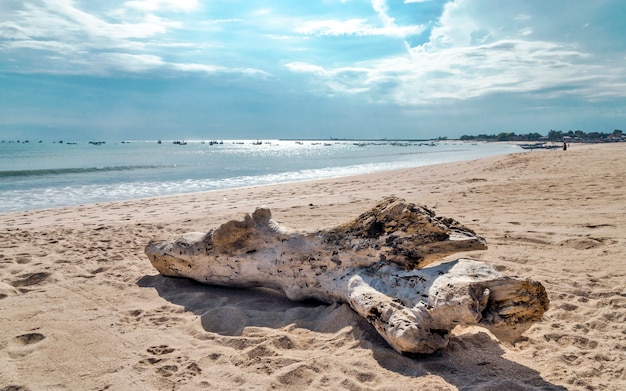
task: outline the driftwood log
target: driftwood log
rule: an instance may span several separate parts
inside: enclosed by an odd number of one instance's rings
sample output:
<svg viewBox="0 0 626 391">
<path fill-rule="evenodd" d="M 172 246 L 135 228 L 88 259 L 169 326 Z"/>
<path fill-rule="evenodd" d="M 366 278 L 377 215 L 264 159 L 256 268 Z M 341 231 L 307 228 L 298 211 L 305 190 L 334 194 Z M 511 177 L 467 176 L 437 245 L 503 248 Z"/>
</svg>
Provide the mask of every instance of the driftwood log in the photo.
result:
<svg viewBox="0 0 626 391">
<path fill-rule="evenodd" d="M 403 353 L 431 353 L 447 345 L 451 330 L 458 325 L 479 325 L 488 329 L 501 340 L 512 342 L 542 316 L 549 306 L 545 288 L 538 282 L 504 277 L 494 268 L 482 262 L 465 258 L 432 266 L 426 265 L 447 255 L 459 252 L 486 248 L 485 241 L 470 230 L 452 219 L 438 217 L 430 210 L 394 197 L 387 197 L 373 208 L 352 221 L 337 227 L 312 233 L 297 233 L 280 226 L 273 220 L 269 209 L 260 208 L 240 221 L 229 221 L 206 233 L 191 233 L 169 240 L 151 241 L 145 250 L 152 264 L 162 275 L 190 278 L 204 283 L 236 287 L 266 287 L 278 289 L 292 300 L 317 299 L 326 302 L 345 302 L 369 321 L 386 341 L 397 351 Z"/>
</svg>

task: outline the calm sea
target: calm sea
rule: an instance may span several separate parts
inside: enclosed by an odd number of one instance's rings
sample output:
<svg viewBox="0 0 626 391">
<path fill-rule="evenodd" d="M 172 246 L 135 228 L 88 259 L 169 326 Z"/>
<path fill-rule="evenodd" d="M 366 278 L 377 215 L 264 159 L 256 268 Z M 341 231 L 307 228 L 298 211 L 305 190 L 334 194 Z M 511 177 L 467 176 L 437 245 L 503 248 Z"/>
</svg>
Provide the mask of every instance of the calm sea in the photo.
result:
<svg viewBox="0 0 626 391">
<path fill-rule="evenodd" d="M 0 142 L 0 212 L 20 211 L 166 195 L 235 188 L 336 177 L 480 158 L 520 151 L 519 147 L 497 143 L 425 142 L 290 141 L 276 140 L 259 142 L 252 140 L 218 142 L 189 141 L 183 145 L 164 140 L 161 144 L 154 141 L 110 142 L 98 145 L 85 142 L 73 144 L 55 142 Z"/>
</svg>

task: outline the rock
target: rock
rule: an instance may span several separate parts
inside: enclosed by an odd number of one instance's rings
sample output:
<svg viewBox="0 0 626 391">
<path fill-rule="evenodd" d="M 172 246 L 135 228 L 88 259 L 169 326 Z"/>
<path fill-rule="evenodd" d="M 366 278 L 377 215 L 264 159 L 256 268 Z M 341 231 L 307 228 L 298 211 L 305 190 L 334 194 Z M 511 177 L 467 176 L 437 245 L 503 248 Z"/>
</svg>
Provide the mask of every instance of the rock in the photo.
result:
<svg viewBox="0 0 626 391">
<path fill-rule="evenodd" d="M 513 342 L 533 323 L 541 319 L 549 304 L 545 288 L 538 282 L 503 277 L 496 269 L 482 262 L 464 258 L 434 266 L 428 264 L 454 253 L 487 248 L 484 239 L 452 219 L 438 217 L 430 210 L 394 197 L 387 197 L 377 205 L 354 220 L 334 228 L 307 234 L 289 231 L 272 220 L 269 209 L 260 208 L 240 221 L 230 221 L 207 233 L 190 233 L 171 240 L 150 241 L 145 251 L 153 265 L 162 275 L 191 278 L 200 282 L 235 287 L 266 287 L 278 289 L 292 300 L 316 299 L 327 303 L 344 302 L 369 321 L 394 349 L 402 353 L 431 353 L 447 345 L 451 330 L 458 325 L 481 325 L 492 331 L 500 339 Z"/>
</svg>

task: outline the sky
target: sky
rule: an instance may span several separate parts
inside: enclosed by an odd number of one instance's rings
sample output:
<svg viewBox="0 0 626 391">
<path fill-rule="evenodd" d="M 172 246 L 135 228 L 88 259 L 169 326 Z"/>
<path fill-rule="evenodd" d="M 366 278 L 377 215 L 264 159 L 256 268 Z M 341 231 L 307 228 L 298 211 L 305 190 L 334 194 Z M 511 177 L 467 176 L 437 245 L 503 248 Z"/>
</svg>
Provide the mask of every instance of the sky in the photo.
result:
<svg viewBox="0 0 626 391">
<path fill-rule="evenodd" d="M 626 127 L 626 3 L 622 0 L 537 0 L 515 1 L 485 0 L 133 0 L 0 0 L 0 139 L 130 140 L 153 139 L 360 138 L 420 139 L 506 132 L 547 134 L 551 129 L 612 132 Z"/>
</svg>

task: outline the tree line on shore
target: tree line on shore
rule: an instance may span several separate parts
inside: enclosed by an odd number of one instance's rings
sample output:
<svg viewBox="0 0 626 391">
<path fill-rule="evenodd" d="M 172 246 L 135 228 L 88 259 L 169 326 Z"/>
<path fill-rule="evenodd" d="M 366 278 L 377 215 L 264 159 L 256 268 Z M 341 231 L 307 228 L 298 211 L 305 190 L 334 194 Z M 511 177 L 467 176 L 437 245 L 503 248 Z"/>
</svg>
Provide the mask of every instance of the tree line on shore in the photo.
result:
<svg viewBox="0 0 626 391">
<path fill-rule="evenodd" d="M 459 139 L 467 141 L 525 141 L 538 142 L 542 141 L 559 142 L 567 141 L 572 142 L 603 142 L 626 141 L 625 137 L 622 130 L 616 129 L 612 133 L 598 132 L 591 132 L 587 133 L 581 130 L 572 131 L 550 130 L 546 136 L 536 132 L 525 134 L 517 134 L 514 132 L 502 132 L 498 134 L 463 135 Z"/>
</svg>

